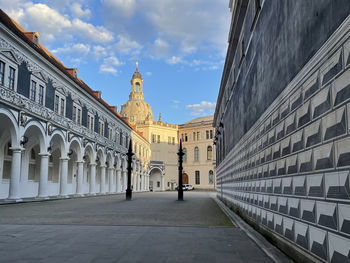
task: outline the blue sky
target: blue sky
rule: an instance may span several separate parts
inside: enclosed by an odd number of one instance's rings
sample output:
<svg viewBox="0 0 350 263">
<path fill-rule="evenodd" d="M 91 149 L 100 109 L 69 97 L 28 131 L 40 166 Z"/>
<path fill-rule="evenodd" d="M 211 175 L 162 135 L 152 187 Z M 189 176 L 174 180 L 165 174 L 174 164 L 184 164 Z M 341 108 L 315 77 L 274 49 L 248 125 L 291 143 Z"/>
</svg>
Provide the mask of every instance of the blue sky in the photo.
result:
<svg viewBox="0 0 350 263">
<path fill-rule="evenodd" d="M 145 99 L 151 106 L 156 120 L 161 111 L 163 120 L 172 123 L 182 123 L 197 117 L 213 114 L 226 53 L 230 16 L 227 0 L 74 0 L 44 0 L 38 1 L 16 0 L 0 0 L 0 6 L 26 30 L 40 32 L 40 42 L 68 67 L 78 67 L 78 76 L 93 89 L 102 91 L 102 97 L 111 105 L 117 105 L 120 111 L 120 105 L 127 101 L 130 90 L 130 80 L 135 68 L 135 62 L 139 61 L 139 68 L 144 80 L 143 87 Z"/>
</svg>

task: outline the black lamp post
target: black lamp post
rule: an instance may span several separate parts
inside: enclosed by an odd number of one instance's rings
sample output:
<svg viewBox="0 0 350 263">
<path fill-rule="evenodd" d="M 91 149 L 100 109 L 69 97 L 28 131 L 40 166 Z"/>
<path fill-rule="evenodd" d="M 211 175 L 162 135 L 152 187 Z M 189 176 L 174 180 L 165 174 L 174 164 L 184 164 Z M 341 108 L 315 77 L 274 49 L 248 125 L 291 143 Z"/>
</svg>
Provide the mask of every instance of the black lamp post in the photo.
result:
<svg viewBox="0 0 350 263">
<path fill-rule="evenodd" d="M 132 162 L 132 158 L 134 154 L 132 152 L 132 140 L 130 139 L 129 147 L 127 155 L 128 159 L 128 163 L 127 170 L 128 171 L 127 178 L 127 183 L 126 196 L 126 200 L 131 200 L 132 198 L 131 182 L 131 178 Z"/>
<path fill-rule="evenodd" d="M 182 147 L 182 141 L 180 138 L 180 145 L 179 152 L 177 154 L 179 157 L 179 175 L 178 192 L 178 201 L 183 201 L 183 194 L 182 181 L 183 165 L 182 167 L 184 153 Z"/>
</svg>

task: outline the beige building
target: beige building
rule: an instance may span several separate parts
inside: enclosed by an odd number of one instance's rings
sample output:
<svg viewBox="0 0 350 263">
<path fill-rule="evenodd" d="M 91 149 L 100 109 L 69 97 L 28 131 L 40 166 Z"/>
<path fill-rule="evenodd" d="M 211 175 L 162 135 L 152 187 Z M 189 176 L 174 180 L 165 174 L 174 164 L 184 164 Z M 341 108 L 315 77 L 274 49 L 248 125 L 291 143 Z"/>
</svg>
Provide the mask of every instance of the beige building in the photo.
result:
<svg viewBox="0 0 350 263">
<path fill-rule="evenodd" d="M 213 120 L 213 116 L 209 116 L 207 117 L 203 117 L 197 118 L 179 126 L 179 136 L 183 143 L 183 148 L 185 153 L 183 165 L 184 169 L 183 178 L 183 184 L 192 184 L 196 190 L 196 188 L 203 189 L 216 189 L 215 154 L 215 148 L 213 142 L 213 138 L 215 131 L 212 126 Z"/>
<path fill-rule="evenodd" d="M 148 168 L 149 172 L 149 188 L 155 191 L 176 189 L 177 184 L 178 172 L 177 161 L 178 141 L 178 125 L 171 124 L 163 122 L 160 115 L 158 121 L 154 121 L 153 113 L 150 105 L 144 101 L 143 86 L 143 80 L 137 65 L 136 70 L 131 79 L 131 91 L 129 96 L 129 100 L 125 104 L 121 106 L 121 115 L 127 118 L 129 122 L 136 126 L 136 127 L 150 143 L 151 162 Z"/>
<path fill-rule="evenodd" d="M 136 128 L 132 127 L 131 134 L 133 151 L 135 155 L 134 168 L 132 172 L 132 181 L 131 183 L 135 191 L 139 191 L 148 190 L 149 178 L 148 170 L 150 162 L 151 150 L 149 141 L 143 136 L 142 132 L 136 130 Z"/>
</svg>

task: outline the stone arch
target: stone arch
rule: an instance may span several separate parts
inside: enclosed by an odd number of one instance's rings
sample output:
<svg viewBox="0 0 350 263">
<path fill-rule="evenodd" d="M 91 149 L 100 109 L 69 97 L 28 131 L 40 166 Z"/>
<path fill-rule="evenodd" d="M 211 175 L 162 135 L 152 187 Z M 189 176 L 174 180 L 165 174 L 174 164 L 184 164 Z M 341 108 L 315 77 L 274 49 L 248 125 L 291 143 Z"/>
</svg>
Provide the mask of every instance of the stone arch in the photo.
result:
<svg viewBox="0 0 350 263">
<path fill-rule="evenodd" d="M 67 177 L 68 189 L 68 193 L 71 194 L 77 193 L 81 194 L 82 188 L 81 190 L 81 186 L 77 187 L 78 181 L 79 166 L 79 162 L 83 162 L 83 156 L 82 149 L 80 141 L 77 137 L 73 137 L 70 141 L 68 145 L 68 150 L 67 154 L 69 159 L 68 162 L 68 173 Z M 82 184 L 82 177 L 80 180 L 80 184 Z"/>
<path fill-rule="evenodd" d="M 19 132 L 15 116 L 9 111 L 4 109 L 0 109 L 0 124 L 1 122 L 0 129 L 0 181 L 5 180 L 3 181 L 9 180 L 9 182 L 11 178 L 12 162 L 13 158 L 13 153 L 12 149 L 16 148 L 20 148 L 20 144 L 18 136 Z M 0 188 L 0 198 L 8 198 L 10 191 L 10 185 L 6 185 L 5 189 Z M 18 186 L 19 183 L 19 178 L 16 182 Z"/>
<path fill-rule="evenodd" d="M 149 187 L 151 191 L 160 191 L 164 188 L 163 181 L 164 174 L 162 169 L 160 167 L 154 166 L 156 167 L 151 167 L 149 171 Z"/>
<path fill-rule="evenodd" d="M 0 123 L 2 124 L 0 130 L 0 141 L 2 141 L 2 137 L 7 135 L 5 134 L 8 133 L 12 146 L 16 147 L 19 146 L 19 136 L 18 138 L 19 132 L 17 122 L 17 121 L 14 115 L 9 111 L 5 109 L 0 109 Z"/>
<path fill-rule="evenodd" d="M 38 143 L 40 147 L 40 151 L 43 153 L 47 153 L 47 138 L 46 134 L 45 129 L 41 123 L 35 120 L 30 120 L 26 125 L 24 128 L 23 132 L 23 136 L 25 136 L 29 139 L 28 144 L 29 145 L 33 143 L 33 140 Z"/>
</svg>

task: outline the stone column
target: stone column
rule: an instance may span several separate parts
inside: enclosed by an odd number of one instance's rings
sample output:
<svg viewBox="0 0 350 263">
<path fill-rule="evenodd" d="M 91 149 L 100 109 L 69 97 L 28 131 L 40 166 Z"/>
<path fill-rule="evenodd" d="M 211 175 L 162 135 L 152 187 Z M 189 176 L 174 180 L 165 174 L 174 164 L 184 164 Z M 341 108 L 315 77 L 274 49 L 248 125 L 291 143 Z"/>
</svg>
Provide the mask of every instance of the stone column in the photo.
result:
<svg viewBox="0 0 350 263">
<path fill-rule="evenodd" d="M 60 196 L 67 197 L 67 185 L 68 167 L 68 158 L 60 158 L 61 165 L 60 184 Z"/>
<path fill-rule="evenodd" d="M 116 187 L 117 187 L 116 191 L 117 193 L 121 193 L 121 170 L 119 169 L 117 169 L 117 176 Z"/>
<path fill-rule="evenodd" d="M 12 148 L 11 146 L 12 154 L 11 172 L 10 183 L 9 194 L 8 199 L 17 201 L 21 201 L 20 196 L 20 188 L 19 190 L 20 185 L 21 159 L 21 153 L 22 149 L 20 148 Z"/>
<path fill-rule="evenodd" d="M 165 189 L 165 184 L 164 175 L 162 175 L 161 178 L 161 190 L 164 191 Z"/>
<path fill-rule="evenodd" d="M 92 195 L 96 195 L 95 190 L 96 174 L 96 165 L 95 163 L 91 163 L 90 166 L 90 177 L 89 194 Z"/>
<path fill-rule="evenodd" d="M 77 184 L 77 190 L 76 194 L 79 196 L 83 196 L 83 177 L 84 165 L 84 161 L 78 161 L 77 164 L 78 162 L 78 167 Z"/>
<path fill-rule="evenodd" d="M 38 197 L 41 198 L 48 199 L 47 192 L 48 173 L 48 168 L 49 154 L 47 153 L 40 154 L 38 155 L 41 157 L 40 168 L 40 179 L 39 184 Z"/>
<path fill-rule="evenodd" d="M 127 171 L 123 170 L 123 192 L 125 192 L 127 187 Z"/>
<path fill-rule="evenodd" d="M 136 192 L 136 190 L 137 184 L 136 186 L 137 182 L 137 178 L 136 174 L 138 173 L 134 172 L 133 175 L 133 192 Z"/>
<path fill-rule="evenodd" d="M 106 181 L 105 183 L 106 170 L 106 166 L 103 165 L 99 168 L 101 168 L 100 177 L 101 177 L 100 184 L 100 193 L 103 194 L 105 193 L 105 187 Z"/>
<path fill-rule="evenodd" d="M 144 175 L 145 174 L 141 173 L 141 191 L 144 191 Z"/>
<path fill-rule="evenodd" d="M 113 179 L 114 169 L 113 167 L 109 167 L 108 169 L 109 185 L 109 193 L 112 193 L 113 191 Z"/>
</svg>

